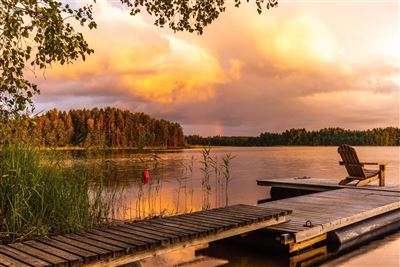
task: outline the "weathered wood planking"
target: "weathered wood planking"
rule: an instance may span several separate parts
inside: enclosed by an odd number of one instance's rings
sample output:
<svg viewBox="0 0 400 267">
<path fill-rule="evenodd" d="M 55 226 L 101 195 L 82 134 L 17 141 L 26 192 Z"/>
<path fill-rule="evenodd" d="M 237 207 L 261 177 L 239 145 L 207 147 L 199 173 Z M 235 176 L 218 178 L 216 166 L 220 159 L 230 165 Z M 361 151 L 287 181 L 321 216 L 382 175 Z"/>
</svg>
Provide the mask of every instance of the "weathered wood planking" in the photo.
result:
<svg viewBox="0 0 400 267">
<path fill-rule="evenodd" d="M 284 207 L 293 211 L 293 212 L 284 223 L 268 227 L 268 229 L 278 231 L 284 233 L 290 233 L 296 242 L 301 242 L 336 229 L 341 228 L 354 223 L 400 208 L 400 192 L 390 191 L 382 191 L 344 188 L 340 189 L 306 195 L 264 203 L 258 206 L 270 208 Z M 306 226 L 307 221 L 310 221 L 311 227 Z"/>
<path fill-rule="evenodd" d="M 0 266 L 13 266 L 17 267 L 34 266 L 77 266 L 82 264 L 100 266 L 117 266 L 152 256 L 190 246 L 197 245 L 249 232 L 279 223 L 285 222 L 286 215 L 292 212 L 288 210 L 266 208 L 244 205 L 236 205 L 227 207 L 162 218 L 153 219 L 93 229 L 83 232 L 55 236 L 5 245 L 0 245 Z"/>
<path fill-rule="evenodd" d="M 280 188 L 298 189 L 303 190 L 324 191 L 335 190 L 333 189 L 350 188 L 368 190 L 386 191 L 393 192 L 400 192 L 400 185 L 388 185 L 383 187 L 379 187 L 378 184 L 371 184 L 356 188 L 354 185 L 339 185 L 338 180 L 332 179 L 328 179 L 305 177 L 293 177 L 291 178 L 279 178 L 263 179 L 257 180 L 257 185 L 262 186 L 268 186 Z"/>
</svg>

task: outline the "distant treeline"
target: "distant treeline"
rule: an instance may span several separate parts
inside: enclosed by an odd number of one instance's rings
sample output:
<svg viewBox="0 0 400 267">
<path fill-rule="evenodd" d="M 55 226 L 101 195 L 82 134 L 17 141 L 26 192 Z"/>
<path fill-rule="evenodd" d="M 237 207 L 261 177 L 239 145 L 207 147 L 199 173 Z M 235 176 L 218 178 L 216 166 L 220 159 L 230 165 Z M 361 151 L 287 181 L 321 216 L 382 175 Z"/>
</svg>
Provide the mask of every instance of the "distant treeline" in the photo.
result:
<svg viewBox="0 0 400 267">
<path fill-rule="evenodd" d="M 326 128 L 316 131 L 308 131 L 305 129 L 293 129 L 287 130 L 281 133 L 273 133 L 265 132 L 256 137 L 226 136 L 202 137 L 198 135 L 191 135 L 186 137 L 187 144 L 192 145 L 230 146 L 275 146 L 296 145 L 317 146 L 332 145 L 336 146 L 344 143 L 352 145 L 365 145 L 388 146 L 400 146 L 400 128 L 390 127 L 385 128 L 377 128 L 370 130 L 361 131 L 355 130 L 347 130 L 340 128 Z"/>
<path fill-rule="evenodd" d="M 12 119 L 7 122 L 0 123 L 0 142 L 18 142 L 23 141 L 35 146 L 46 147 L 64 147 L 68 146 L 91 147 L 132 147 L 141 148 L 145 146 L 183 147 L 185 143 L 182 127 L 177 123 L 155 119 L 143 113 L 134 113 L 114 108 L 108 107 L 104 109 L 95 108 L 93 109 L 80 109 L 65 111 L 60 111 L 56 109 L 51 110 L 42 115 L 32 117 L 24 116 Z"/>
</svg>

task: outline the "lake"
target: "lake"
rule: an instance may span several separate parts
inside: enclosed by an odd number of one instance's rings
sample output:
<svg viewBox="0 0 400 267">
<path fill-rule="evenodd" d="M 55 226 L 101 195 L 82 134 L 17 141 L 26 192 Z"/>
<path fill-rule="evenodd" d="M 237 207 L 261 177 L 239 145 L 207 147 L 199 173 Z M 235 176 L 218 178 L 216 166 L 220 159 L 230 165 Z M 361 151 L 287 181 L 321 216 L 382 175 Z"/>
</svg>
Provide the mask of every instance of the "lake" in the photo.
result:
<svg viewBox="0 0 400 267">
<path fill-rule="evenodd" d="M 139 154 L 128 151 L 119 151 L 87 161 L 96 173 L 101 171 L 106 181 L 110 194 L 115 193 L 115 209 L 112 215 L 114 219 L 123 220 L 129 220 L 153 216 L 160 214 L 167 215 L 200 210 L 204 207 L 216 207 L 240 203 L 256 205 L 258 200 L 268 198 L 268 188 L 256 186 L 256 179 L 298 177 L 308 176 L 327 179 L 333 179 L 339 182 L 346 174 L 345 168 L 337 163 L 340 159 L 336 147 L 222 147 L 212 149 L 209 156 L 205 161 L 201 149 L 186 149 L 167 152 Z M 342 256 L 324 264 L 327 266 L 400 266 L 400 234 L 396 233 L 381 240 L 375 241 L 362 247 L 351 257 Z M 369 162 L 378 161 L 387 162 L 386 184 L 400 184 L 399 172 L 400 160 L 400 147 L 356 147 L 360 160 Z M 219 249 L 220 254 L 215 253 L 210 256 L 218 259 L 227 261 L 229 266 L 287 266 L 286 262 L 273 259 L 272 255 L 261 255 L 236 248 L 235 257 L 228 257 L 233 253 L 223 253 L 223 249 Z M 149 184 L 143 184 L 142 173 L 145 169 L 149 170 Z M 223 157 L 229 154 L 234 158 L 229 161 L 229 168 L 223 167 Z M 382 259 L 382 254 L 387 255 Z"/>
</svg>

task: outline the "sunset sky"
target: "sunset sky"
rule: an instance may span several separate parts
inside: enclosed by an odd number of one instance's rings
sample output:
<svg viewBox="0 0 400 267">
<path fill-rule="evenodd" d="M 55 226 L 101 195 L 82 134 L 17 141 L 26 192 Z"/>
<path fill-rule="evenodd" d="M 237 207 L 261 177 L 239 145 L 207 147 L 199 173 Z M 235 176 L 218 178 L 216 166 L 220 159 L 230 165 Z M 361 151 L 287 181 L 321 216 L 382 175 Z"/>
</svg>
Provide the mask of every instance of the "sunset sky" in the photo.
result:
<svg viewBox="0 0 400 267">
<path fill-rule="evenodd" d="M 339 127 L 357 129 L 392 126 L 399 126 L 400 78 L 400 25 L 398 1 L 281 1 L 278 7 L 258 15 L 254 5 L 245 3 L 239 8 L 230 7 L 200 36 L 187 33 L 175 33 L 168 29 L 160 29 L 153 25 L 151 17 L 144 15 L 132 16 L 116 1 L 97 1 L 94 14 L 98 26 L 97 30 L 84 32 L 90 45 L 96 52 L 84 62 L 77 62 L 68 66 L 53 66 L 34 80 L 41 87 L 41 96 L 35 97 L 36 111 L 47 110 L 55 107 L 61 109 L 113 106 L 178 122 L 183 126 L 185 134 L 219 135 L 257 135 L 261 132 L 268 131 L 276 132 L 291 128 L 319 129 L 325 127 Z"/>
</svg>

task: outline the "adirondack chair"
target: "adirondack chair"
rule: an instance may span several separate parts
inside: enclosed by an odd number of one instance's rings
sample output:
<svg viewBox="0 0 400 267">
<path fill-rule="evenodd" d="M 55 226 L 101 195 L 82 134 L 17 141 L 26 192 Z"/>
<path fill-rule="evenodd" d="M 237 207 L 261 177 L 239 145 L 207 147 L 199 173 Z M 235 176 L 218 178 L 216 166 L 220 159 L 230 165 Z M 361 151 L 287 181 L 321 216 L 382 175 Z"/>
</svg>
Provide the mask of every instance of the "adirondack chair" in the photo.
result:
<svg viewBox="0 0 400 267">
<path fill-rule="evenodd" d="M 340 165 L 344 165 L 349 175 L 349 176 L 339 182 L 339 185 L 345 185 L 355 180 L 359 180 L 358 181 L 355 186 L 362 186 L 367 184 L 375 180 L 379 179 L 379 185 L 384 187 L 385 181 L 385 163 L 373 162 L 360 162 L 356 152 L 354 148 L 345 144 L 343 144 L 338 147 L 338 152 L 343 160 L 339 162 Z M 376 170 L 369 170 L 364 168 L 365 165 L 378 165 L 380 169 Z"/>
</svg>

